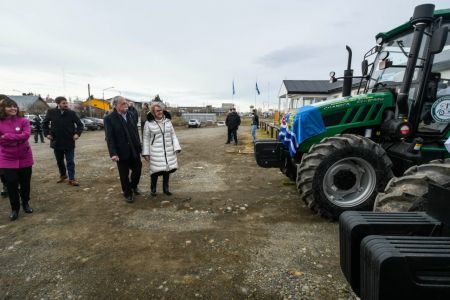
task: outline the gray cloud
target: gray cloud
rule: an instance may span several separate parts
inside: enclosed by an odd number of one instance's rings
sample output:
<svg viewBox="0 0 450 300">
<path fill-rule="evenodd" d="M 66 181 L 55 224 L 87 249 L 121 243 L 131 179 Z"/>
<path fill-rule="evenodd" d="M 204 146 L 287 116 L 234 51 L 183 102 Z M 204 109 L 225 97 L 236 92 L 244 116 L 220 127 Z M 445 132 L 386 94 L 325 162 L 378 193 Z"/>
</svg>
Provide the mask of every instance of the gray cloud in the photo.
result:
<svg viewBox="0 0 450 300">
<path fill-rule="evenodd" d="M 317 50 L 310 46 L 304 45 L 293 45 L 281 49 L 275 50 L 264 55 L 256 60 L 256 63 L 271 68 L 277 68 L 285 65 L 292 64 L 296 64 L 300 62 L 308 60 L 317 56 L 318 54 Z"/>
</svg>

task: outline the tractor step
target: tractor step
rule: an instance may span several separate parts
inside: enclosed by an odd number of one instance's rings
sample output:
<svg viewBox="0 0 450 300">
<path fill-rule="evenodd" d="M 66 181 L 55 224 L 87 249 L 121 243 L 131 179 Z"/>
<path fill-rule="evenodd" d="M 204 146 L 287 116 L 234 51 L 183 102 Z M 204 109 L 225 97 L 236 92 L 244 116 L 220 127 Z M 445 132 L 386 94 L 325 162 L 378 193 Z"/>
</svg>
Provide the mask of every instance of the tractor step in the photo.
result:
<svg viewBox="0 0 450 300">
<path fill-rule="evenodd" d="M 361 243 L 361 300 L 377 300 L 406 299 L 410 300 L 429 299 L 450 299 L 450 237 L 432 237 L 380 236 L 372 235 L 363 239 Z"/>
<path fill-rule="evenodd" d="M 441 222 L 423 212 L 387 213 L 361 212 L 357 211 L 346 211 L 340 217 L 340 260 L 341 268 L 347 280 L 350 284 L 354 292 L 359 296 L 360 294 L 360 245 L 362 240 L 369 235 L 407 235 L 426 236 L 439 235 L 441 228 Z"/>
</svg>

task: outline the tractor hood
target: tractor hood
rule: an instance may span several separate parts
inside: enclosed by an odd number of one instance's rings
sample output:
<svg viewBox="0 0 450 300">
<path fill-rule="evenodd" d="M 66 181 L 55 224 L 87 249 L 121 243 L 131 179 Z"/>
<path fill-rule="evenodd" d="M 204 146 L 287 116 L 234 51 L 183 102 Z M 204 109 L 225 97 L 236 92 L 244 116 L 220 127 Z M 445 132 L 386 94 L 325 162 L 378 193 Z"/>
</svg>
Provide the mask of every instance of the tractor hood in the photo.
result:
<svg viewBox="0 0 450 300">
<path fill-rule="evenodd" d="M 333 99 L 320 102 L 291 111 L 286 117 L 287 125 L 287 131 L 292 132 L 294 137 L 305 137 L 298 141 L 298 149 L 302 152 L 307 152 L 312 145 L 318 142 L 325 137 L 348 132 L 358 129 L 363 131 L 367 128 L 374 128 L 378 126 L 382 123 L 383 113 L 388 108 L 394 108 L 394 98 L 391 92 L 387 91 L 385 92 L 371 93 Z M 321 124 L 323 124 L 323 130 L 319 130 Z M 305 123 L 300 119 L 308 119 Z M 305 132 L 312 133 L 305 136 Z"/>
</svg>

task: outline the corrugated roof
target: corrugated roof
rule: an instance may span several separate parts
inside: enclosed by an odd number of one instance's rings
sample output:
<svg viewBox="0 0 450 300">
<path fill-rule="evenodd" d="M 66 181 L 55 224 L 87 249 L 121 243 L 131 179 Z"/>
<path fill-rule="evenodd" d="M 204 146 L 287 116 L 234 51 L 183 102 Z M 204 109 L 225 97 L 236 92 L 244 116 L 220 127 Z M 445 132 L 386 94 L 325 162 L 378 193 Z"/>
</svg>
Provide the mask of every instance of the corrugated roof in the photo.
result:
<svg viewBox="0 0 450 300">
<path fill-rule="evenodd" d="M 342 82 L 339 81 L 331 84 L 328 80 L 283 80 L 284 84 L 289 94 L 290 93 L 328 93 L 329 90 L 342 86 Z"/>
<path fill-rule="evenodd" d="M 283 82 L 289 94 L 328 94 L 332 92 L 338 91 L 342 89 L 343 81 L 339 81 L 331 83 L 327 80 L 284 80 Z M 353 87 L 358 87 L 361 79 L 353 79 Z"/>
<path fill-rule="evenodd" d="M 32 95 L 26 95 L 24 96 L 7 96 L 11 99 L 15 101 L 18 105 L 20 110 L 25 110 L 31 105 L 40 100 L 41 101 L 45 102 L 40 96 Z"/>
</svg>

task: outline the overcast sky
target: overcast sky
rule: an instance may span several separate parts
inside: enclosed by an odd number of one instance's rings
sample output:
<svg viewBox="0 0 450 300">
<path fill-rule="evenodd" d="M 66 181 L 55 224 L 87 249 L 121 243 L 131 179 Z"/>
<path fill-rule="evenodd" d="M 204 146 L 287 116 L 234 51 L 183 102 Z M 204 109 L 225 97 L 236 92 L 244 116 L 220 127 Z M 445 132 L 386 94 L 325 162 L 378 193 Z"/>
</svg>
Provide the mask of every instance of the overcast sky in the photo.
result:
<svg viewBox="0 0 450 300">
<path fill-rule="evenodd" d="M 136 100 L 149 100 L 158 92 L 164 101 L 181 106 L 206 105 L 220 106 L 221 102 L 232 102 L 232 82 L 234 78 L 236 93 L 233 100 L 240 110 L 248 110 L 249 105 L 255 104 L 255 84 L 257 80 L 261 95 L 256 97 L 256 106 L 275 106 L 282 79 L 327 79 L 331 69 L 341 76 L 346 66 L 346 43 L 352 47 L 354 72 L 359 75 L 362 55 L 375 44 L 375 34 L 389 30 L 409 20 L 415 5 L 425 2 L 413 0 L 343 1 L 320 0 L 308 1 L 280 0 L 276 1 L 256 0 L 199 1 L 89 0 L 46 0 L 10 1 L 2 0 L 0 4 L 0 55 L 1 59 L 0 80 L 0 93 L 12 95 L 20 92 L 33 92 L 54 97 L 61 95 L 84 98 L 88 96 L 87 85 L 91 84 L 91 93 L 101 99 L 103 88 L 115 87 L 104 92 L 106 98 L 120 94 Z M 450 8 L 450 1 L 432 1 L 437 9 Z"/>
</svg>

